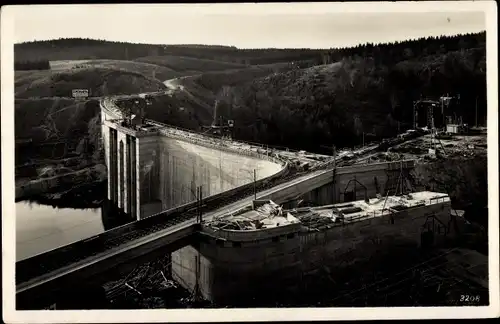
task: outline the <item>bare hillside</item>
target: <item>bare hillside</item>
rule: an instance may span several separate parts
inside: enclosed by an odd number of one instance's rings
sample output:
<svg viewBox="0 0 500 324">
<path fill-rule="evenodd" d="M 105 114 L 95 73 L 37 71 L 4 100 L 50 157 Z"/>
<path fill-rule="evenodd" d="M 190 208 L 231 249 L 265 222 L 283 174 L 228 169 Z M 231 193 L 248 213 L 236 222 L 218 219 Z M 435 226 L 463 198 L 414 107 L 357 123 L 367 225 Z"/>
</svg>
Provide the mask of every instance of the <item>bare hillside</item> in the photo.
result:
<svg viewBox="0 0 500 324">
<path fill-rule="evenodd" d="M 53 97 L 71 97 L 71 93 L 72 89 L 89 89 L 91 96 L 95 97 L 108 95 L 125 94 L 158 91 L 165 88 L 161 81 L 146 77 L 140 73 L 108 68 L 85 68 L 81 69 L 68 70 L 60 72 L 43 72 L 37 71 L 31 76 L 21 74 L 20 79 L 16 80 L 16 98 Z"/>
</svg>

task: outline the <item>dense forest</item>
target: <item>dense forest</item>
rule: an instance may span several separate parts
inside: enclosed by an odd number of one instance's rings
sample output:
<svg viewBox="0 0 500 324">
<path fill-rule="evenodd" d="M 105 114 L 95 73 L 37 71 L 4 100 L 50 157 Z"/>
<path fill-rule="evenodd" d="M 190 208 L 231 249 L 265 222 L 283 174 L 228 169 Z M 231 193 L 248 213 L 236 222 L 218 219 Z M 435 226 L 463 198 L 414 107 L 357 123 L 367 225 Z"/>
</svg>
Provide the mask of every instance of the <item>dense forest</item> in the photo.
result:
<svg viewBox="0 0 500 324">
<path fill-rule="evenodd" d="M 395 135 L 399 128 L 403 130 L 411 126 L 414 100 L 422 98 L 437 99 L 444 95 L 460 95 L 460 103 L 457 109 L 462 112 L 465 122 L 474 124 L 475 108 L 477 101 L 479 124 L 484 124 L 486 119 L 486 66 L 485 33 L 437 38 L 428 38 L 391 44 L 373 45 L 369 44 L 347 49 L 332 50 L 323 60 L 330 64 L 278 73 L 233 87 L 225 94 L 218 111 L 235 120 L 235 136 L 240 139 L 317 151 L 321 145 L 331 145 L 348 146 L 361 144 L 364 132 L 365 139 L 377 139 Z"/>
<path fill-rule="evenodd" d="M 169 45 L 141 44 L 77 38 L 64 39 L 19 43 L 14 46 L 16 61 L 35 60 L 40 59 L 49 60 L 73 60 L 96 59 L 133 60 L 150 56 L 184 56 L 192 58 L 206 59 L 243 64 L 269 64 L 297 60 L 301 61 L 314 59 L 319 62 L 325 50 L 297 49 L 239 49 L 235 47 L 204 45 Z"/>
<path fill-rule="evenodd" d="M 443 55 L 449 52 L 464 49 L 480 48 L 485 49 L 486 33 L 482 32 L 480 33 L 473 33 L 454 36 L 447 36 L 420 38 L 415 40 L 397 41 L 392 43 L 376 44 L 363 44 L 353 47 L 333 49 L 323 54 L 324 64 L 338 61 L 346 57 L 372 58 L 377 63 L 388 65 L 402 61 L 434 54 L 439 54 Z"/>
</svg>

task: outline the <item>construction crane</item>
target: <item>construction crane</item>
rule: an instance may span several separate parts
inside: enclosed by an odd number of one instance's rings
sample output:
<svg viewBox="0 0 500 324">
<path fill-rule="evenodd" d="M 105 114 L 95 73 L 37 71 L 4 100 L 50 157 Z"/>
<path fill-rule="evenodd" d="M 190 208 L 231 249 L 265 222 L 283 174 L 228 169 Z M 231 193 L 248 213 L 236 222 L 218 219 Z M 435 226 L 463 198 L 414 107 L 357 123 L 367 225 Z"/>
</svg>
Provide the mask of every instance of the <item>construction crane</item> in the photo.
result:
<svg viewBox="0 0 500 324">
<path fill-rule="evenodd" d="M 152 99 L 142 93 L 138 98 L 134 98 L 131 100 L 127 100 L 122 103 L 123 110 L 122 112 L 124 116 L 123 125 L 127 127 L 134 127 L 137 125 L 143 124 L 145 120 L 145 110 L 146 106 L 148 106 L 152 104 L 151 100 Z"/>
<path fill-rule="evenodd" d="M 437 100 L 422 99 L 415 101 L 413 106 L 414 128 L 420 127 L 425 119 L 425 124 L 431 134 L 430 143 L 429 154 L 434 155 L 438 145 L 442 148 L 444 155 L 446 151 L 439 138 L 439 129 L 443 129 L 446 130 L 452 121 L 449 115 L 451 112 L 449 108 L 452 101 L 459 102 L 460 100 L 460 95 L 452 96 L 447 94 L 442 96 Z M 417 108 L 423 106 L 426 108 L 422 113 L 419 117 L 419 111 Z M 461 122 L 461 116 L 460 119 L 460 124 Z"/>
<path fill-rule="evenodd" d="M 453 107 L 459 105 L 461 95 L 451 96 L 447 94 L 440 97 L 439 100 L 426 99 L 422 98 L 413 102 L 413 118 L 414 128 L 423 127 L 423 124 L 429 128 L 446 128 L 446 125 L 452 123 L 457 123 L 458 120 L 461 120 L 461 117 L 457 117 L 456 111 Z"/>
<path fill-rule="evenodd" d="M 215 99 L 213 119 L 210 126 L 202 126 L 206 133 L 211 132 L 214 136 L 227 137 L 232 138 L 232 130 L 234 126 L 234 120 L 227 120 L 227 124 L 224 124 L 222 115 L 218 116 L 218 111 L 219 101 Z"/>
</svg>

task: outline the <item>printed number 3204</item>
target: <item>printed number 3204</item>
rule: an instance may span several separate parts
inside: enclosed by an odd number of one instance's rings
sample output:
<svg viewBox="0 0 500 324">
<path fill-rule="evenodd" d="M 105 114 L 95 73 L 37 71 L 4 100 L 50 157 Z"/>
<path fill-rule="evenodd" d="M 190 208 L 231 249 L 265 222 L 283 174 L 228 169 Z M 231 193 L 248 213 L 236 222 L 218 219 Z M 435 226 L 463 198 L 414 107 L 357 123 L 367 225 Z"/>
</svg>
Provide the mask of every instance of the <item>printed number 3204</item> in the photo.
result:
<svg viewBox="0 0 500 324">
<path fill-rule="evenodd" d="M 478 295 L 474 296 L 468 295 L 461 295 L 460 298 L 460 302 L 479 302 L 480 298 L 480 296 Z"/>
</svg>

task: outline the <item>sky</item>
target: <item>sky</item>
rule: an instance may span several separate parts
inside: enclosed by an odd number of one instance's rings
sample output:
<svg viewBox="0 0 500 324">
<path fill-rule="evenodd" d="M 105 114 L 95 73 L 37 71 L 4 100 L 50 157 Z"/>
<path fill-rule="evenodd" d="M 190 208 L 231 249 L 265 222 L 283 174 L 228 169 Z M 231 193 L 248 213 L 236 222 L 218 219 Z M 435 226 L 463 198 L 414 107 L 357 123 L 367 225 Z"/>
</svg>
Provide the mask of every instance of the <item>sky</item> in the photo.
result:
<svg viewBox="0 0 500 324">
<path fill-rule="evenodd" d="M 311 4 L 301 7 L 297 4 L 282 3 L 274 7 L 261 4 L 253 5 L 208 5 L 202 6 L 130 5 L 45 6 L 25 6 L 14 15 L 14 32 L 15 42 L 75 37 L 89 38 L 141 43 L 162 44 L 194 44 L 227 45 L 243 48 L 326 48 L 348 46 L 369 42 L 376 43 L 430 36 L 449 35 L 482 31 L 486 29 L 485 14 L 480 10 L 457 10 L 460 6 L 442 6 L 438 12 L 435 5 L 423 10 L 410 10 L 405 8 L 389 12 L 373 12 L 373 7 L 366 3 L 354 10 L 346 6 L 328 10 L 325 4 Z"/>
</svg>

